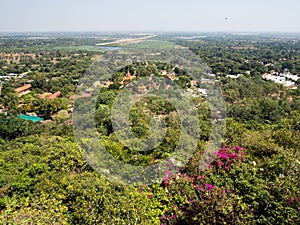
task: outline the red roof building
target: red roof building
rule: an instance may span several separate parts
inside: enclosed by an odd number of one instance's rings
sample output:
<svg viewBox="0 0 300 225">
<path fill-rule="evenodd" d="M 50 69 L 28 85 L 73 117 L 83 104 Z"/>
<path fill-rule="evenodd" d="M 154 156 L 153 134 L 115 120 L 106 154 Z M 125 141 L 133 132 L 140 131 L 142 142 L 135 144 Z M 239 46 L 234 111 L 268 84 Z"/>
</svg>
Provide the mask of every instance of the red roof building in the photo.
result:
<svg viewBox="0 0 300 225">
<path fill-rule="evenodd" d="M 20 93 L 28 90 L 33 86 L 30 84 L 26 84 L 28 85 L 25 85 L 16 89 L 15 90 L 16 93 Z"/>
<path fill-rule="evenodd" d="M 50 99 L 54 99 L 60 96 L 62 94 L 60 93 L 62 92 L 59 91 L 55 92 L 55 93 L 50 95 L 48 98 Z"/>
<path fill-rule="evenodd" d="M 42 94 L 41 93 L 40 98 L 45 99 L 52 95 L 52 93 L 51 93 L 46 92 Z"/>
</svg>

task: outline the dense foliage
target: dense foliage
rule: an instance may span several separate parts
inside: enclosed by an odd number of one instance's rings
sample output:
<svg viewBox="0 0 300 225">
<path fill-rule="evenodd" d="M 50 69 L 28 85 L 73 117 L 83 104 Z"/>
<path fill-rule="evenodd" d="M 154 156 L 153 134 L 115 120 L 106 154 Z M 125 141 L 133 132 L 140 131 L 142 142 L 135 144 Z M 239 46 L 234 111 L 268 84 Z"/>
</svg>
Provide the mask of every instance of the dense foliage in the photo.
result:
<svg viewBox="0 0 300 225">
<path fill-rule="evenodd" d="M 294 73 L 299 73 L 299 41 L 276 38 L 260 37 L 230 37 L 206 37 L 196 41 L 176 40 L 176 42 L 188 47 L 208 63 L 217 76 L 223 91 L 227 109 L 226 128 L 224 146 L 211 155 L 212 159 L 204 170 L 199 167 L 210 135 L 210 108 L 203 95 L 199 94 L 191 98 L 197 106 L 201 131 L 197 149 L 187 164 L 175 172 L 171 170 L 174 162 L 170 159 L 170 168 L 165 170 L 165 178 L 159 183 L 141 186 L 128 186 L 111 182 L 98 173 L 84 160 L 82 150 L 78 147 L 72 131 L 70 116 L 67 111 L 73 103 L 72 96 L 80 78 L 91 62 L 93 58 L 102 52 L 94 50 L 78 50 L 78 46 L 93 45 L 99 41 L 88 38 L 60 37 L 48 40 L 31 40 L 21 37 L 9 38 L 1 43 L 0 61 L 1 65 L 0 74 L 13 73 L 23 74 L 24 78 L 3 81 L 0 98 L 2 107 L 6 114 L 0 113 L 0 224 L 7 224 L 203 224 L 300 224 L 300 110 L 299 89 L 291 90 L 278 84 L 261 80 L 261 74 L 271 69 L 280 70 L 288 69 Z M 122 92 L 120 82 L 127 73 L 135 74 L 137 78 L 154 74 L 161 77 L 161 70 L 172 70 L 172 66 L 158 63 L 149 67 L 144 64 L 131 66 L 122 69 L 113 75 L 112 85 L 101 89 L 95 108 L 95 120 L 98 132 L 107 148 L 114 157 L 124 162 L 136 165 L 146 165 L 153 164 L 168 157 L 174 151 L 180 131 L 180 121 L 174 107 L 168 102 L 158 97 L 150 97 L 136 103 L 130 112 L 131 129 L 136 137 L 144 138 L 150 136 L 149 125 L 153 117 L 160 117 L 170 128 L 166 130 L 166 137 L 161 145 L 152 152 L 138 152 L 128 148 L 120 143 L 115 136 L 110 119 L 110 110 L 117 95 Z M 35 123 L 16 118 L 17 114 L 32 112 L 52 122 L 46 123 Z M 183 71 L 175 67 L 174 73 L 178 78 L 176 82 L 186 88 L 191 88 L 189 76 Z M 31 92 L 19 97 L 14 90 L 30 80 L 33 88 Z M 39 96 L 44 92 L 53 92 L 61 91 L 60 97 L 53 99 L 43 99 Z M 226 74 L 241 74 L 241 78 L 235 79 L 227 78 Z M 11 55 L 26 50 L 26 54 Z M 61 47 L 60 51 L 53 48 Z"/>
</svg>

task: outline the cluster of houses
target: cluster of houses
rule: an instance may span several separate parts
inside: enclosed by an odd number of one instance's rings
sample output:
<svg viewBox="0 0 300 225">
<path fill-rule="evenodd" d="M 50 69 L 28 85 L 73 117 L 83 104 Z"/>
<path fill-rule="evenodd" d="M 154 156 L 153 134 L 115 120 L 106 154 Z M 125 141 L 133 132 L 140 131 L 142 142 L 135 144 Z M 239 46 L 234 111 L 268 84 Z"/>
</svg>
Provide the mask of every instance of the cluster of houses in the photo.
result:
<svg viewBox="0 0 300 225">
<path fill-rule="evenodd" d="M 179 78 L 175 75 L 177 74 L 174 72 L 174 67 L 171 71 L 163 70 L 161 71 L 161 75 L 168 77 L 171 81 L 177 80 Z M 129 70 L 128 69 L 127 73 L 119 83 L 121 85 L 123 85 L 132 80 L 136 78 L 135 74 L 131 75 Z M 208 74 L 208 77 L 210 78 L 202 78 L 200 81 L 200 83 L 211 83 L 215 82 L 215 75 L 213 74 Z M 109 87 L 111 85 L 115 83 L 111 81 L 102 81 L 100 85 L 101 86 Z M 198 81 L 196 80 L 191 80 L 191 86 L 196 86 L 198 85 Z M 142 89 L 141 87 L 140 89 Z"/>
<path fill-rule="evenodd" d="M 280 73 L 273 71 L 271 71 L 271 72 L 263 74 L 262 77 L 262 79 L 272 81 L 276 83 L 282 84 L 286 87 L 290 88 L 291 89 L 297 89 L 297 86 L 295 82 L 299 80 L 300 78 L 298 75 L 291 74 L 290 72 L 286 71 L 282 72 L 284 73 Z"/>
<path fill-rule="evenodd" d="M 6 75 L 2 75 L 0 76 L 0 80 L 5 81 L 10 81 L 12 79 L 20 79 L 25 77 L 29 72 L 27 71 L 28 72 L 24 72 L 20 74 L 14 73 L 9 73 Z"/>
<path fill-rule="evenodd" d="M 200 92 L 204 96 L 208 96 L 208 90 L 199 87 L 200 84 L 209 84 L 215 81 L 216 78 L 214 74 L 210 74 L 207 78 L 203 78 L 199 81 L 195 80 L 191 80 L 190 84 L 190 88 L 187 88 L 186 94 L 189 96 L 197 96 Z M 91 97 L 95 87 L 108 87 L 115 82 L 109 81 L 101 81 L 103 82 L 98 81 L 94 83 L 92 87 L 88 88 L 80 95 L 73 95 L 69 98 L 72 100 L 79 98 L 84 98 Z M 137 92 L 142 95 L 146 94 L 153 89 L 158 88 L 162 85 L 154 81 L 150 75 L 148 84 L 140 84 L 137 88 Z M 22 86 L 15 89 L 16 94 L 20 97 L 29 93 L 32 91 L 32 84 L 27 84 Z M 119 83 L 121 87 L 127 85 L 129 82 L 128 88 L 130 88 L 130 82 L 136 78 L 135 74 L 132 75 L 128 69 L 126 74 L 123 78 Z M 60 96 L 62 92 L 58 91 L 54 93 L 46 92 L 42 93 L 39 97 L 43 99 L 50 99 L 48 100 L 54 99 Z M 171 71 L 163 70 L 161 71 L 161 75 L 166 77 L 173 81 L 178 79 L 178 77 L 174 71 L 174 67 Z M 172 85 L 165 83 L 163 89 L 168 90 Z M 69 105 L 69 113 L 72 113 L 72 105 Z M 35 114 L 32 115 L 28 113 L 24 116 L 32 116 L 29 118 L 36 116 Z M 23 102 L 18 102 L 21 104 Z M 0 88 L 1 91 L 1 85 Z"/>
<path fill-rule="evenodd" d="M 18 74 L 14 73 L 8 73 L 10 74 L 0 76 L 0 79 L 3 79 L 7 81 L 12 78 L 14 78 L 18 76 Z"/>
<path fill-rule="evenodd" d="M 20 97 L 27 94 L 31 92 L 32 86 L 31 84 L 27 84 L 25 85 L 15 89 L 16 94 L 17 92 L 18 97 Z M 40 98 L 45 99 L 54 99 L 60 96 L 62 92 L 58 91 L 54 93 L 46 92 L 45 92 L 39 96 Z"/>
<path fill-rule="evenodd" d="M 202 77 L 200 81 L 195 80 L 191 80 L 190 84 L 192 88 L 193 87 L 197 87 L 193 89 L 187 87 L 186 93 L 183 95 L 193 96 L 195 97 L 199 95 L 199 93 L 203 95 L 204 96 L 208 96 L 208 92 L 207 89 L 203 88 L 199 88 L 200 83 L 201 84 L 210 84 L 215 82 L 216 78 L 215 74 L 209 74 L 208 73 L 207 78 L 203 78 Z M 152 80 L 153 75 L 149 77 L 149 81 L 145 86 L 144 84 L 140 84 L 137 88 L 137 93 L 143 95 L 147 93 L 152 89 L 154 88 L 158 88 L 162 85 L 159 83 L 157 83 Z M 168 77 L 171 81 L 177 80 L 178 78 L 175 73 L 174 68 L 170 71 L 164 70 L 161 71 L 161 75 Z M 130 81 L 137 77 L 135 75 L 131 75 L 129 71 L 127 71 L 127 73 L 119 84 L 123 85 L 128 81 Z M 109 87 L 109 86 L 114 83 L 110 81 L 104 81 L 99 85 L 102 86 Z M 163 88 L 167 90 L 172 86 L 169 84 L 165 84 Z M 127 87 L 128 88 L 134 88 L 130 83 Z"/>
<path fill-rule="evenodd" d="M 80 98 L 86 98 L 91 97 L 95 87 L 105 87 L 109 88 L 110 86 L 111 85 L 115 83 L 107 79 L 107 81 L 100 81 L 102 82 L 97 81 L 94 83 L 92 87 L 85 89 L 85 91 L 80 95 L 74 95 L 70 96 L 71 101 L 72 100 Z M 129 70 L 128 70 L 126 75 L 123 77 L 122 81 L 119 82 L 120 85 L 124 85 L 125 84 L 129 81 L 130 81 L 137 77 L 135 75 L 131 75 Z M 81 85 L 76 88 L 82 88 L 82 85 Z"/>
<path fill-rule="evenodd" d="M 45 120 L 42 118 L 41 118 L 34 113 L 29 113 L 27 112 L 26 114 L 22 114 L 16 117 L 27 120 L 30 120 L 34 122 L 38 122 L 40 121 L 44 123 L 53 122 L 50 120 Z M 18 97 L 20 97 L 27 94 L 31 92 L 32 88 L 32 86 L 31 84 L 27 84 L 15 89 L 15 93 L 16 93 Z M 62 92 L 58 91 L 54 93 L 44 93 L 39 96 L 40 98 L 45 99 L 50 99 L 48 100 L 54 99 L 60 96 Z M 7 108 L 2 108 L 4 109 L 0 109 L 0 113 L 2 113 L 6 114 L 7 110 Z M 19 98 L 19 106 L 22 106 L 23 104 L 21 100 Z M 0 83 L 0 92 L 2 88 L 2 86 L 1 81 Z"/>
<path fill-rule="evenodd" d="M 208 96 L 208 91 L 204 88 L 199 88 L 200 83 L 201 84 L 208 84 L 215 83 L 216 79 L 216 78 L 215 74 L 209 74 L 208 73 L 207 78 L 203 78 L 202 77 L 200 81 L 195 80 L 191 80 L 190 84 L 192 88 L 193 87 L 196 87 L 195 91 L 189 88 L 188 87 L 186 95 L 190 96 L 198 96 L 200 92 L 203 96 Z M 137 92 L 142 95 L 148 93 L 151 89 L 155 88 L 159 88 L 161 84 L 157 83 L 152 80 L 152 76 L 149 77 L 149 81 L 146 85 L 142 84 L 138 84 L 140 85 L 137 87 Z M 126 84 L 130 81 L 136 78 L 135 74 L 131 75 L 130 71 L 128 69 L 127 73 L 119 83 L 121 87 Z M 177 80 L 178 78 L 175 73 L 174 68 L 170 71 L 164 70 L 161 71 L 161 75 L 168 77 L 171 81 Z M 100 82 L 98 81 L 93 84 L 94 87 L 98 86 L 101 87 L 107 87 L 107 89 L 110 85 L 114 84 L 114 82 L 107 80 L 109 81 L 104 81 Z M 92 93 L 93 89 L 92 90 L 88 89 L 86 89 L 84 93 L 82 95 L 78 96 L 71 96 L 72 99 L 79 98 L 90 97 Z M 165 84 L 164 89 L 167 90 L 172 86 L 170 84 Z M 127 87 L 128 88 L 134 88 L 130 83 Z"/>
</svg>

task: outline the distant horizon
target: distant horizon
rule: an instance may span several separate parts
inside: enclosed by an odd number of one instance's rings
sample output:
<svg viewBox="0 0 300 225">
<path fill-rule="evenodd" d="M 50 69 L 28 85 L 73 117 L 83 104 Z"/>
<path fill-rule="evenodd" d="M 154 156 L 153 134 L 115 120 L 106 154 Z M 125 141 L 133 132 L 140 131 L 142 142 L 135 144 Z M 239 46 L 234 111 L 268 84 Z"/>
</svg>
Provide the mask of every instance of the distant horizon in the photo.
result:
<svg viewBox="0 0 300 225">
<path fill-rule="evenodd" d="M 148 1 L 128 0 L 124 1 L 118 0 L 105 1 L 93 0 L 81 1 L 83 0 L 61 0 L 43 1 L 29 0 L 25 1 L 17 0 L 13 0 L 4 2 L 0 10 L 0 33 L 53 32 L 99 32 L 103 31 L 114 32 L 118 31 L 151 32 L 160 32 L 165 31 L 169 32 L 216 33 L 224 32 L 231 33 L 300 33 L 300 14 L 298 11 L 300 4 L 299 0 L 267 0 L 263 1 L 257 0 L 248 1 L 230 0 L 225 1 L 221 0 L 202 1 L 196 0 L 189 0 L 185 2 L 177 0 L 154 0 Z"/>
<path fill-rule="evenodd" d="M 52 30 L 48 30 L 50 31 L 44 30 L 46 31 L 0 31 L 0 34 L 51 34 L 66 33 L 64 34 L 73 33 L 93 33 L 97 34 L 98 33 L 104 33 L 102 34 L 108 33 L 123 34 L 121 33 L 136 34 L 140 34 L 138 35 L 145 34 L 145 35 L 152 34 L 166 34 L 170 33 L 170 34 L 174 33 L 189 34 L 248 34 L 246 35 L 255 34 L 300 34 L 300 31 L 200 31 L 172 30 L 168 31 L 152 30 L 72 30 L 57 30 L 59 31 Z"/>
</svg>

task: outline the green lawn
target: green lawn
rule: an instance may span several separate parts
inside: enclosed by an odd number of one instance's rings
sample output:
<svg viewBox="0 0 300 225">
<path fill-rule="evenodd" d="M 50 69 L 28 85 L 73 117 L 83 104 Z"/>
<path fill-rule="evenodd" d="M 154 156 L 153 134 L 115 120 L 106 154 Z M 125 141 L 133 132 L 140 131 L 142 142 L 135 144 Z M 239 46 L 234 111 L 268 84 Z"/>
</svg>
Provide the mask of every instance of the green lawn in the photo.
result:
<svg viewBox="0 0 300 225">
<path fill-rule="evenodd" d="M 137 43 L 133 43 L 125 45 L 126 47 L 133 48 L 146 48 L 163 49 L 173 48 L 177 48 L 179 47 L 175 44 L 171 42 L 163 41 L 152 40 L 149 40 L 145 41 Z"/>
<path fill-rule="evenodd" d="M 87 51 L 100 52 L 104 52 L 104 50 L 99 47 L 95 46 L 81 45 L 83 46 L 57 46 L 52 48 L 52 50 L 56 50 L 71 51 Z"/>
</svg>

